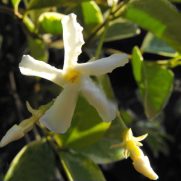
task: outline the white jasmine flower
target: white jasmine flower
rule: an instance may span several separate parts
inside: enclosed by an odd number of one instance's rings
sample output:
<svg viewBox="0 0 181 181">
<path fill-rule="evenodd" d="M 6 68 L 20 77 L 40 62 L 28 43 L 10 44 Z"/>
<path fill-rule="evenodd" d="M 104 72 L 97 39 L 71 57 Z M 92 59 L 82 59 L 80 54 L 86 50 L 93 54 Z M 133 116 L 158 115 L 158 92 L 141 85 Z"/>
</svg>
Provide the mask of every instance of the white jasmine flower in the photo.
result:
<svg viewBox="0 0 181 181">
<path fill-rule="evenodd" d="M 54 67 L 44 62 L 36 60 L 32 57 L 28 55 L 24 55 L 19 65 L 20 70 L 22 74 L 30 76 L 37 76 L 51 81 L 60 86 L 64 88 L 60 94 L 55 100 L 53 104 L 45 113 L 40 119 L 40 122 L 44 125 L 49 129 L 57 133 L 65 133 L 70 126 L 72 118 L 75 108 L 79 91 L 83 95 L 90 104 L 96 109 L 103 121 L 109 121 L 113 120 L 116 116 L 116 110 L 117 108 L 115 104 L 108 100 L 103 92 L 88 76 L 96 76 L 105 74 L 109 72 L 118 67 L 123 66 L 128 62 L 128 58 L 126 54 L 114 54 L 107 58 L 103 58 L 92 62 L 83 63 L 81 64 L 77 63 L 78 57 L 81 52 L 81 48 L 84 43 L 82 32 L 83 29 L 80 25 L 76 20 L 76 14 L 71 14 L 63 17 L 62 21 L 63 29 L 63 37 L 65 53 L 64 64 L 63 70 Z"/>
</svg>

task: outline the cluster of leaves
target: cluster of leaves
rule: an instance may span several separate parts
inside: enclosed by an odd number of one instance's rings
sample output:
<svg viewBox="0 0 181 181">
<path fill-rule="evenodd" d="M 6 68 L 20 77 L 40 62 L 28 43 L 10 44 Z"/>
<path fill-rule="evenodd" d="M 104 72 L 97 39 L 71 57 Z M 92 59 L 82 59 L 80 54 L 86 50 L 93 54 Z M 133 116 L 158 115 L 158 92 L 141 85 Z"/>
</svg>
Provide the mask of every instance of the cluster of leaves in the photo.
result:
<svg viewBox="0 0 181 181">
<path fill-rule="evenodd" d="M 112 3 L 112 7 L 108 6 L 107 2 L 102 0 L 95 1 L 91 0 L 68 1 L 64 0 L 11 0 L 14 14 L 18 20 L 22 23 L 26 34 L 28 43 L 27 52 L 37 59 L 48 61 L 48 48 L 56 48 L 61 49 L 63 46 L 61 38 L 62 34 L 62 28 L 60 22 L 63 14 L 67 14 L 73 12 L 78 15 L 78 20 L 84 28 L 85 46 L 83 47 L 87 54 L 92 58 L 92 54 L 98 57 L 105 51 L 102 46 L 104 42 L 108 42 L 120 40 L 138 35 L 142 28 L 148 31 L 140 49 L 137 47 L 133 47 L 132 55 L 130 55 L 133 74 L 139 90 L 139 96 L 140 100 L 143 104 L 145 114 L 148 120 L 153 119 L 160 114 L 169 99 L 173 88 L 174 74 L 171 69 L 181 64 L 181 38 L 180 33 L 181 25 L 180 21 L 181 15 L 173 4 L 168 0 L 150 0 L 129 0 L 121 1 L 117 4 Z M 62 168 L 66 174 L 68 180 L 89 181 L 104 181 L 105 179 L 100 169 L 96 164 L 102 164 L 109 163 L 123 159 L 122 148 L 111 148 L 112 145 L 121 141 L 121 127 L 119 124 L 119 119 L 114 120 L 112 124 L 103 122 L 92 107 L 82 98 L 80 98 L 73 119 L 73 123 L 69 131 L 63 135 L 58 135 L 45 132 L 46 137 L 28 144 L 20 151 L 14 159 L 4 179 L 6 181 L 30 181 L 35 180 L 39 181 L 44 180 L 49 181 L 62 177 L 59 172 Z M 105 76 L 98 80 L 109 96 L 113 94 L 108 78 Z M 144 61 L 143 53 L 150 53 L 164 56 L 165 60 Z M 123 119 L 127 122 L 132 122 L 133 118 L 129 115 L 123 114 Z M 154 137 L 150 142 L 150 147 L 155 141 Z M 98 48 L 93 47 L 94 43 L 98 44 Z M 158 151 L 162 150 L 159 146 Z M 149 126 L 147 130 L 149 133 Z"/>
</svg>

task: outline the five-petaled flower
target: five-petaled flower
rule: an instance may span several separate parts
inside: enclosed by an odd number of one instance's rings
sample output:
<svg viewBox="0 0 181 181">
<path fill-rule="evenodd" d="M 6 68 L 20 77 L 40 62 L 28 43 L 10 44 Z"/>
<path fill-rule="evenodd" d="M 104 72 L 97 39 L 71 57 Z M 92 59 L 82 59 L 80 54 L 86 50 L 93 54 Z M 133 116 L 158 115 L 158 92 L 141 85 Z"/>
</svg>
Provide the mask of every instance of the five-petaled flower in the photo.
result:
<svg viewBox="0 0 181 181">
<path fill-rule="evenodd" d="M 138 137 L 134 137 L 131 129 L 128 129 L 124 134 L 123 138 L 123 142 L 120 144 L 113 145 L 112 147 L 122 147 L 124 150 L 124 157 L 127 158 L 130 156 L 131 160 L 132 158 L 134 168 L 140 173 L 152 180 L 156 180 L 158 179 L 158 175 L 155 173 L 150 164 L 150 162 L 147 156 L 145 156 L 143 152 L 139 147 L 143 145 L 142 144 L 140 141 L 144 140 L 147 136 L 147 134 Z"/>
<path fill-rule="evenodd" d="M 79 92 L 81 92 L 86 99 L 97 111 L 103 121 L 109 121 L 113 120 L 116 116 L 117 107 L 116 104 L 107 99 L 103 91 L 93 82 L 89 76 L 97 76 L 105 74 L 109 72 L 118 67 L 123 66 L 128 62 L 128 58 L 126 54 L 115 54 L 110 56 L 110 57 L 99 59 L 93 62 L 81 63 L 77 63 L 78 57 L 81 52 L 81 48 L 84 43 L 82 32 L 83 29 L 80 25 L 76 20 L 76 14 L 71 14 L 69 15 L 65 15 L 62 20 L 63 30 L 64 52 L 64 63 L 63 70 L 54 67 L 44 62 L 36 60 L 32 57 L 28 55 L 24 55 L 19 65 L 20 70 L 22 74 L 30 76 L 37 76 L 51 81 L 60 86 L 64 88 L 60 94 L 55 100 L 53 104 L 45 113 L 40 119 L 40 122 L 44 125 L 49 129 L 57 133 L 65 133 L 70 126 L 76 103 Z"/>
</svg>

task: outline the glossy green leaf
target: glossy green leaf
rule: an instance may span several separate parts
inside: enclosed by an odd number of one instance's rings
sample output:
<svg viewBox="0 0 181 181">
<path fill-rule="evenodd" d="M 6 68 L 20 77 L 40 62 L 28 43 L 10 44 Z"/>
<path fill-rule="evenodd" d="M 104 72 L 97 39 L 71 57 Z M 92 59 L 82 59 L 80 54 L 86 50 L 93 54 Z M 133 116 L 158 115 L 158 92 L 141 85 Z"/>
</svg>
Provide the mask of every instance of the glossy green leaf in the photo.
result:
<svg viewBox="0 0 181 181">
<path fill-rule="evenodd" d="M 144 63 L 143 66 L 143 85 L 141 88 L 141 90 L 143 98 L 144 106 L 147 117 L 152 118 L 156 116 L 163 108 L 166 104 L 171 94 L 173 86 L 173 80 L 174 76 L 172 71 L 165 68 L 159 66 L 155 64 Z"/>
<path fill-rule="evenodd" d="M 169 98 L 172 91 L 173 83 L 173 76 L 174 76 L 172 71 L 160 66 L 153 62 L 151 63 L 143 61 L 143 58 L 140 51 L 136 46 L 133 50 L 132 59 L 131 63 L 132 63 L 133 74 L 136 81 L 140 90 L 144 106 L 145 112 L 148 118 L 152 118 L 156 116 L 163 109 Z"/>
<path fill-rule="evenodd" d="M 60 158 L 68 178 L 69 178 L 70 181 L 105 181 L 105 179 L 99 167 L 92 161 L 86 157 L 77 153 L 73 152 L 60 152 Z"/>
<path fill-rule="evenodd" d="M 136 81 L 138 84 L 141 83 L 142 77 L 142 70 L 143 58 L 141 53 L 138 47 L 134 47 L 132 55 L 132 59 L 131 63 L 134 77 Z"/>
<path fill-rule="evenodd" d="M 175 49 L 180 52 L 181 52 L 181 36 L 180 32 L 181 26 L 181 15 L 173 5 L 167 0 L 157 0 L 155 3 L 155 0 L 131 0 L 125 8 L 124 14 L 123 16 L 128 19 L 139 25 L 143 28 L 151 32 L 158 37 L 162 39 Z"/>
<path fill-rule="evenodd" d="M 112 163 L 116 161 L 118 161 L 124 159 L 123 150 L 122 148 L 112 148 L 111 146 L 115 144 L 120 143 L 120 142 L 114 140 L 115 139 L 109 139 L 103 138 L 99 140 L 99 141 L 92 145 L 79 151 L 80 152 L 88 157 L 96 163 L 101 164 L 105 164 Z M 118 140 L 120 141 L 122 139 Z"/>
<path fill-rule="evenodd" d="M 149 53 L 159 54 L 160 55 L 173 57 L 177 55 L 176 51 L 164 42 L 150 33 L 148 33 L 145 38 L 142 45 L 142 51 Z"/>
<path fill-rule="evenodd" d="M 38 141 L 40 142 L 33 142 L 29 144 L 22 148 L 22 149 L 16 156 L 13 160 L 7 173 L 4 179 L 4 181 L 51 181 L 55 180 L 55 162 L 54 155 L 52 151 L 47 143 L 42 141 Z"/>
<path fill-rule="evenodd" d="M 30 37 L 28 37 L 28 46 L 29 54 L 35 58 L 35 59 L 42 60 L 46 62 L 47 62 L 48 58 L 48 50 L 46 46 L 41 40 L 32 38 Z"/>
<path fill-rule="evenodd" d="M 140 29 L 137 26 L 137 25 L 130 22 L 122 19 L 120 18 L 118 19 L 117 19 L 113 21 L 109 24 L 109 27 L 106 33 L 106 35 L 105 42 L 114 41 L 123 39 L 132 37 L 139 34 L 140 33 Z"/>
<path fill-rule="evenodd" d="M 123 149 L 119 147 L 115 148 L 112 147 L 113 145 L 121 143 L 122 128 L 120 125 L 118 118 L 112 122 L 111 126 L 105 134 L 101 139 L 97 140 L 97 142 L 85 148 L 79 149 L 74 149 L 79 152 L 80 152 L 88 157 L 96 163 L 101 164 L 113 163 L 113 162 L 124 159 L 123 150 Z M 132 119 L 129 114 L 129 116 L 125 117 L 124 121 L 126 121 L 126 123 L 128 119 Z"/>
<path fill-rule="evenodd" d="M 77 105 L 74 116 L 73 118 L 71 127 L 66 134 L 58 136 L 61 140 L 64 147 L 77 148 L 83 148 L 88 146 L 94 143 L 101 138 L 110 125 L 110 122 L 103 122 L 99 116 L 97 112 L 84 98 L 80 96 Z"/>
<path fill-rule="evenodd" d="M 21 1 L 22 0 L 11 0 L 11 2 L 13 6 L 15 11 L 18 11 L 18 7 Z"/>
<path fill-rule="evenodd" d="M 62 27 L 61 20 L 63 16 L 62 14 L 55 12 L 44 12 L 46 13 L 42 13 L 39 17 L 38 22 L 38 31 L 41 33 L 49 33 L 54 35 L 61 34 L 62 32 Z"/>
<path fill-rule="evenodd" d="M 83 18 L 84 27 L 88 32 L 92 31 L 93 27 L 94 29 L 95 27 L 103 22 L 103 16 L 101 11 L 99 7 L 96 3 L 95 1 L 85 1 L 87 2 L 82 2 L 81 5 L 82 14 Z"/>
</svg>

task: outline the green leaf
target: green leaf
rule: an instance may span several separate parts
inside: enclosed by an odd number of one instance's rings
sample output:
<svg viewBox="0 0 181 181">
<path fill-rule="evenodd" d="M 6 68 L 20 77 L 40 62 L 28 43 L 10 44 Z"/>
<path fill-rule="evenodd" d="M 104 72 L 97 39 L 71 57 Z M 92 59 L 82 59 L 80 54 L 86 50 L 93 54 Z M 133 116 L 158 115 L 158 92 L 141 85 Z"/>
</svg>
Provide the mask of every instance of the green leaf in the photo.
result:
<svg viewBox="0 0 181 181">
<path fill-rule="evenodd" d="M 96 181 L 94 180 L 101 181 L 105 181 L 105 179 L 99 167 L 93 162 L 89 159 L 84 156 L 74 152 L 70 153 L 72 152 L 66 153 L 68 152 L 60 152 L 60 158 L 66 173 L 70 181 Z"/>
<path fill-rule="evenodd" d="M 131 63 L 134 77 L 136 81 L 138 84 L 141 83 L 142 77 L 142 70 L 143 58 L 141 53 L 138 47 L 134 47 L 132 55 L 132 59 Z"/>
<path fill-rule="evenodd" d="M 148 33 L 145 38 L 142 45 L 142 51 L 149 53 L 153 53 L 165 56 L 175 57 L 177 55 L 176 51 L 164 42 L 162 41 L 158 38 L 153 35 L 154 34 Z"/>
<path fill-rule="evenodd" d="M 48 50 L 44 43 L 45 42 L 40 41 L 42 40 L 31 38 L 29 35 L 28 40 L 28 44 L 29 54 L 35 58 L 35 59 L 42 60 L 46 62 L 47 62 L 48 58 Z"/>
<path fill-rule="evenodd" d="M 21 1 L 22 0 L 11 0 L 11 2 L 14 8 L 15 12 L 19 11 L 18 10 L 18 7 Z"/>
<path fill-rule="evenodd" d="M 31 0 L 29 4 L 28 3 L 28 7 L 29 11 L 31 9 L 38 9 L 50 7 L 64 6 L 68 6 L 70 7 L 72 5 L 76 5 L 77 3 L 81 3 L 83 1 L 90 1 L 88 0 L 77 0 L 76 2 L 73 0 L 68 0 L 70 1 L 64 0 Z"/>
<path fill-rule="evenodd" d="M 173 5 L 167 0 L 157 0 L 155 3 L 155 0 L 145 0 L 147 1 L 139 0 L 130 0 L 130 1 L 126 7 L 125 5 L 124 17 L 130 20 L 139 25 L 143 28 L 149 31 L 166 42 L 175 49 L 180 52 L 181 52 L 181 36 L 180 32 L 181 26 L 181 15 Z"/>
<path fill-rule="evenodd" d="M 169 98 L 172 91 L 173 83 L 173 78 L 174 76 L 172 71 L 160 66 L 153 62 L 150 63 L 148 62 L 143 61 L 143 58 L 140 51 L 136 46 L 133 50 L 132 58 L 131 65 L 132 63 L 133 74 L 138 86 L 141 93 L 142 99 L 144 106 L 145 112 L 148 118 L 152 118 L 156 116 L 163 109 Z"/>
<path fill-rule="evenodd" d="M 97 140 L 97 142 L 87 147 L 79 149 L 74 149 L 77 151 L 88 157 L 96 163 L 101 164 L 113 163 L 113 162 L 124 159 L 123 150 L 122 148 L 118 147 L 113 148 L 112 146 L 116 144 L 121 144 L 122 128 L 120 125 L 118 118 L 112 122 L 111 126 L 105 134 L 101 139 Z M 126 122 L 130 122 L 130 118 L 131 119 L 133 118 L 129 116 L 131 115 L 126 114 L 124 121 Z M 124 111 L 120 113 L 123 115 L 125 115 Z"/>
<path fill-rule="evenodd" d="M 169 0 L 170 2 L 177 3 L 181 3 L 181 0 Z"/>
<path fill-rule="evenodd" d="M 81 8 L 83 17 L 84 29 L 85 27 L 86 31 L 91 32 L 95 27 L 103 22 L 103 16 L 101 11 L 99 7 L 96 3 L 95 1 L 85 1 L 87 2 L 82 2 L 81 4 Z"/>
<path fill-rule="evenodd" d="M 99 140 L 99 141 L 92 145 L 86 148 L 84 148 L 80 150 L 78 150 L 79 152 L 88 157 L 96 163 L 101 164 L 105 164 L 112 163 L 116 161 L 118 161 L 124 159 L 123 150 L 122 148 L 112 148 L 111 146 L 115 144 L 120 143 L 121 139 L 120 138 L 119 142 L 112 139 L 109 139 L 103 138 Z"/>
<path fill-rule="evenodd" d="M 40 142 L 33 142 L 29 144 L 22 148 L 22 149 L 16 156 L 13 160 L 7 173 L 3 181 L 51 181 L 55 180 L 55 162 L 54 155 L 52 151 L 46 142 L 42 141 L 38 141 Z"/>
<path fill-rule="evenodd" d="M 72 122 L 71 128 L 64 135 L 60 135 L 56 138 L 61 140 L 63 147 L 76 148 L 83 148 L 88 146 L 94 143 L 103 136 L 103 135 L 110 125 L 110 122 L 103 122 L 99 116 L 97 112 L 84 98 L 80 96 L 77 105 Z"/>
<path fill-rule="evenodd" d="M 114 41 L 123 39 L 132 37 L 139 34 L 140 33 L 140 29 L 137 26 L 137 25 L 130 22 L 122 19 L 120 18 L 118 19 L 117 19 L 113 21 L 109 24 L 109 27 L 106 33 L 106 35 L 105 42 Z"/>
<path fill-rule="evenodd" d="M 174 76 L 172 71 L 167 69 L 163 67 L 161 67 L 155 64 L 150 64 L 145 62 L 143 65 L 143 85 L 141 89 L 144 104 L 145 112 L 148 118 L 152 118 L 154 117 L 163 109 L 167 102 L 171 94 L 173 86 L 173 80 Z"/>
<path fill-rule="evenodd" d="M 44 12 L 46 13 L 42 13 L 39 17 L 38 22 L 38 31 L 41 33 L 49 33 L 55 35 L 61 34 L 62 32 L 62 27 L 61 20 L 63 16 L 62 14 L 55 12 Z"/>
</svg>

